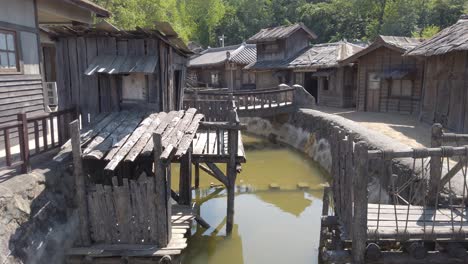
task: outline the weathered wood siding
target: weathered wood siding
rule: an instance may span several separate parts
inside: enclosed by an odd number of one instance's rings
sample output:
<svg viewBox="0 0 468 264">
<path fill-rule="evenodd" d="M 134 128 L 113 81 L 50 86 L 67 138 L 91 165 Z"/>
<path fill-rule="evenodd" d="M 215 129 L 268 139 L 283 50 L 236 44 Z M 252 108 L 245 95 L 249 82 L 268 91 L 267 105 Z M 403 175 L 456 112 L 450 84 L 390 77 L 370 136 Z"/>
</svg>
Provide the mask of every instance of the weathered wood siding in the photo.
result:
<svg viewBox="0 0 468 264">
<path fill-rule="evenodd" d="M 231 70 L 229 70 L 226 64 L 221 64 L 223 65 L 219 65 L 208 67 L 190 67 L 188 70 L 192 76 L 194 73 L 197 77 L 197 80 L 200 84 L 200 86 L 206 85 L 213 88 L 229 88 L 231 77 Z M 239 90 L 249 85 L 254 87 L 255 83 L 255 74 L 243 69 L 246 65 L 242 65 L 238 64 L 232 74 L 233 80 L 234 90 Z M 218 84 L 213 84 L 211 78 L 211 72 L 218 72 Z"/>
<path fill-rule="evenodd" d="M 346 108 L 355 106 L 356 103 L 355 98 L 355 93 L 357 84 L 356 81 L 356 73 L 354 67 L 341 67 L 337 68 L 332 72 L 328 78 L 328 90 L 324 90 L 324 84 L 326 77 L 318 77 L 318 84 L 319 88 L 318 91 L 318 104 L 325 106 L 337 107 Z"/>
<path fill-rule="evenodd" d="M 462 52 L 454 52 L 443 55 L 430 57 L 426 59 L 424 83 L 424 95 L 421 116 L 423 120 L 430 123 L 437 122 L 450 129 L 457 132 L 468 132 L 468 51 Z"/>
<path fill-rule="evenodd" d="M 378 110 L 381 112 L 393 112 L 413 114 L 419 113 L 423 72 L 423 62 L 412 57 L 402 56 L 402 53 L 383 47 L 381 47 L 361 57 L 358 63 L 358 84 L 357 107 L 359 111 L 368 111 L 367 101 L 367 88 L 368 74 L 373 72 L 380 73 L 386 70 L 398 68 L 399 69 L 410 69 L 414 71 L 414 74 L 412 78 L 412 95 L 407 97 L 395 97 L 391 96 L 389 89 L 392 81 L 382 79 L 380 89 Z"/>
<path fill-rule="evenodd" d="M 290 58 L 297 55 L 298 53 L 304 49 L 309 46 L 310 41 L 309 37 L 303 30 L 299 30 L 286 39 L 285 56 L 285 58 Z"/>
<path fill-rule="evenodd" d="M 59 102 L 59 108 L 64 109 L 74 105 L 78 106 L 82 114 L 91 117 L 101 112 L 117 111 L 121 108 L 122 90 L 122 75 L 95 74 L 91 76 L 83 75 L 86 69 L 95 57 L 102 55 L 156 55 L 158 59 L 155 74 L 145 74 L 146 89 L 145 93 L 145 102 L 152 106 L 157 111 L 168 111 L 180 108 L 180 100 L 182 91 L 181 87 L 186 74 L 186 57 L 177 54 L 172 47 L 157 39 L 118 39 L 114 37 L 99 37 L 87 36 L 85 37 L 61 37 L 56 41 L 57 54 L 56 59 L 57 65 L 61 65 L 57 70 L 57 82 Z M 179 80 L 174 80 L 176 70 Z"/>
<path fill-rule="evenodd" d="M 256 72 L 255 78 L 256 80 L 256 89 L 264 89 L 277 87 L 280 83 L 278 78 L 279 77 L 275 76 L 276 71 L 263 71 L 259 72 Z M 288 70 L 284 70 L 281 74 L 285 75 L 285 78 L 283 78 L 283 83 L 290 85 L 290 81 L 292 80 L 292 72 Z"/>
<path fill-rule="evenodd" d="M 23 111 L 31 115 L 45 113 L 42 81 L 40 70 L 40 55 L 38 43 L 39 33 L 36 23 L 36 17 L 34 1 L 30 0 L 20 0 L 16 1 L 0 0 L 0 29 L 16 32 L 16 38 L 20 68 L 21 72 L 14 74 L 4 73 L 0 72 L 0 125 L 17 119 L 17 114 Z"/>
</svg>

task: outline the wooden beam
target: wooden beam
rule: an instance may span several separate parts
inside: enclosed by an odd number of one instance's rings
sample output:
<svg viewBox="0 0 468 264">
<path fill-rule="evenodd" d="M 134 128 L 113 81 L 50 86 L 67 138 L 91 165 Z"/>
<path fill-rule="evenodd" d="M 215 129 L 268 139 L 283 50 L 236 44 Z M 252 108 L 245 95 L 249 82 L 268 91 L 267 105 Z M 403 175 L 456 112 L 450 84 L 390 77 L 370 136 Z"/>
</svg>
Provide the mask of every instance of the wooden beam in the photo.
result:
<svg viewBox="0 0 468 264">
<path fill-rule="evenodd" d="M 439 194 L 442 169 L 442 162 L 441 158 L 432 156 L 430 160 L 430 173 L 429 186 L 429 190 L 427 194 L 427 200 L 429 204 L 434 205 L 436 201 Z M 432 126 L 431 137 L 431 147 L 438 147 L 442 146 L 442 142 L 443 128 L 441 124 L 435 124 Z"/>
<path fill-rule="evenodd" d="M 74 174 L 76 189 L 76 198 L 78 206 L 79 222 L 80 237 L 82 245 L 87 246 L 91 243 L 89 231 L 89 224 L 87 203 L 86 192 L 86 186 L 81 155 L 82 154 L 81 149 L 80 138 L 79 121 L 75 120 L 69 124 L 71 138 L 72 150 L 74 170 Z"/>
<path fill-rule="evenodd" d="M 232 233 L 234 221 L 234 209 L 235 189 L 235 185 L 237 173 L 237 166 L 236 159 L 238 151 L 239 142 L 238 141 L 239 131 L 236 129 L 229 129 L 228 132 L 228 145 L 229 161 L 227 164 L 227 177 L 228 181 L 227 192 L 227 213 L 226 232 L 228 235 Z M 232 124 L 239 124 L 238 117 L 234 107 L 234 103 L 232 99 L 232 92 L 229 97 L 233 103 L 233 105 L 229 113 L 229 119 Z"/>
<path fill-rule="evenodd" d="M 189 151 L 183 156 L 182 157 L 180 165 L 180 169 L 179 192 L 179 204 L 186 205 L 190 205 L 192 200 L 192 194 L 191 196 L 192 190 L 191 191 L 192 173 L 192 158 L 191 160 L 192 152 L 190 148 Z"/>
<path fill-rule="evenodd" d="M 353 203 L 354 207 L 354 214 L 352 226 L 352 253 L 353 263 L 365 263 L 365 257 L 367 237 L 367 220 L 368 198 L 368 191 L 367 187 L 368 183 L 368 144 L 364 141 L 360 141 L 355 145 L 356 157 L 356 169 L 355 178 L 353 181 L 353 187 L 354 199 Z"/>
<path fill-rule="evenodd" d="M 208 162 L 205 164 L 209 167 L 207 168 L 201 164 L 200 163 L 200 168 L 207 173 L 215 178 L 222 183 L 227 187 L 228 186 L 228 182 L 227 178 L 224 174 L 214 163 Z"/>
<path fill-rule="evenodd" d="M 167 203 L 167 199 L 166 195 L 167 189 L 167 181 L 166 168 L 160 157 L 162 152 L 162 141 L 161 134 L 153 133 L 154 159 L 155 183 L 155 193 L 156 197 L 155 202 L 156 206 L 157 228 L 157 233 L 156 242 L 159 247 L 166 247 L 170 241 L 171 233 L 169 227 L 171 219 L 171 215 L 168 210 L 169 203 Z"/>
<path fill-rule="evenodd" d="M 468 158 L 464 157 L 453 167 L 447 173 L 440 181 L 440 184 L 439 189 L 441 189 L 458 173 L 467 163 L 467 159 Z"/>
</svg>

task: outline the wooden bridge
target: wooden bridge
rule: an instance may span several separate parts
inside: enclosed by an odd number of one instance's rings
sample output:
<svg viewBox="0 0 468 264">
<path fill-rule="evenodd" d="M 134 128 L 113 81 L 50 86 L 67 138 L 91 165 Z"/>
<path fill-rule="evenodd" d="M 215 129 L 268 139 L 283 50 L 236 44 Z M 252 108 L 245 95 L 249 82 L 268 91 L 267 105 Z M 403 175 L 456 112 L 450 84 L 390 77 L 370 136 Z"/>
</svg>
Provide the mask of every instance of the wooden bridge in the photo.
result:
<svg viewBox="0 0 468 264">
<path fill-rule="evenodd" d="M 247 90 L 249 91 L 238 90 L 231 92 L 226 89 L 185 89 L 184 94 L 184 110 L 193 107 L 198 109 L 204 113 L 207 113 L 216 109 L 221 109 L 222 102 L 231 99 L 235 101 L 239 117 L 270 117 L 279 114 L 294 112 L 296 107 L 295 100 L 295 89 L 284 85 L 275 88 L 256 90 Z M 201 107 L 206 107 L 206 109 L 202 109 Z"/>
<path fill-rule="evenodd" d="M 468 135 L 443 134 L 440 124 L 433 127 L 431 148 L 404 150 L 371 150 L 365 141 L 357 142 L 355 133 L 336 127 L 332 132 L 331 148 L 333 163 L 332 167 L 333 185 L 325 191 L 321 238 L 321 258 L 328 263 L 467 263 L 468 233 L 468 187 L 467 183 L 468 159 L 468 146 L 461 146 L 462 142 L 468 142 Z M 393 171 L 398 159 L 408 159 L 414 168 L 409 168 L 407 173 L 396 175 Z M 332 195 L 334 212 L 328 212 L 329 191 Z"/>
</svg>

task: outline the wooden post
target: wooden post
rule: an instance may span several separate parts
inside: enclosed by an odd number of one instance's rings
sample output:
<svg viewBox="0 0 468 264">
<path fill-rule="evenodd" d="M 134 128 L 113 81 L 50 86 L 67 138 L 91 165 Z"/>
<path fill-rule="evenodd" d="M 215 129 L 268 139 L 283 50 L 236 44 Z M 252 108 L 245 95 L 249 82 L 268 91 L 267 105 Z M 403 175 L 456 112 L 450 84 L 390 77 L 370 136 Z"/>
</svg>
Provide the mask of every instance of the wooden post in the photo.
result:
<svg viewBox="0 0 468 264">
<path fill-rule="evenodd" d="M 179 204 L 184 205 L 190 205 L 192 200 L 191 190 L 192 174 L 192 151 L 190 147 L 189 149 L 185 155 L 181 157 L 180 168 L 179 192 Z"/>
<path fill-rule="evenodd" d="M 157 236 L 155 239 L 159 247 L 166 247 L 169 242 L 171 237 L 170 222 L 171 217 L 169 207 L 171 206 L 169 200 L 168 195 L 170 196 L 170 190 L 168 194 L 167 193 L 168 186 L 166 166 L 162 161 L 160 157 L 163 151 L 162 146 L 162 141 L 161 134 L 153 133 L 154 153 L 155 191 L 155 198 L 156 196 L 155 204 L 156 210 Z"/>
<path fill-rule="evenodd" d="M 27 118 L 26 113 L 18 113 L 17 118 L 18 120 L 21 124 L 18 128 L 19 139 L 20 151 L 21 158 L 23 162 L 21 169 L 21 173 L 29 173 L 31 170 L 30 162 L 29 141 Z"/>
<path fill-rule="evenodd" d="M 430 205 L 434 204 L 438 195 L 438 192 L 441 179 L 441 175 L 442 161 L 440 157 L 431 157 L 430 162 L 430 174 L 429 187 L 427 195 L 427 200 Z M 442 143 L 443 128 L 441 124 L 437 123 L 432 126 L 431 137 L 431 147 L 441 147 L 443 142 Z"/>
<path fill-rule="evenodd" d="M 353 203 L 354 210 L 352 232 L 352 251 L 353 263 L 365 263 L 365 258 L 367 235 L 367 220 L 368 198 L 368 192 L 367 188 L 368 182 L 368 146 L 366 142 L 360 141 L 355 145 L 356 153 L 356 158 L 355 162 L 356 166 L 356 173 L 354 174 L 353 185 L 354 200 Z"/>
<path fill-rule="evenodd" d="M 200 174 L 200 165 L 197 161 L 197 163 L 195 163 L 195 188 L 197 189 L 199 188 Z"/>
<path fill-rule="evenodd" d="M 227 165 L 227 176 L 228 180 L 227 193 L 227 215 L 226 232 L 228 235 L 232 233 L 234 220 L 234 209 L 235 189 L 235 185 L 237 173 L 237 169 L 236 160 L 238 149 L 238 129 L 228 129 L 228 143 L 229 161 Z M 231 124 L 238 124 L 237 115 L 232 97 L 232 92 L 229 96 L 230 102 L 230 106 L 229 119 Z"/>
<path fill-rule="evenodd" d="M 78 120 L 75 120 L 69 124 L 69 130 L 71 135 L 71 139 L 73 160 L 74 170 L 74 175 L 76 187 L 76 200 L 78 207 L 79 221 L 79 225 L 81 242 L 83 246 L 87 246 L 91 244 L 89 229 L 88 210 L 87 200 L 86 193 L 86 187 L 85 178 L 83 170 L 83 166 L 81 157 L 82 153 L 81 149 L 79 124 Z"/>
</svg>

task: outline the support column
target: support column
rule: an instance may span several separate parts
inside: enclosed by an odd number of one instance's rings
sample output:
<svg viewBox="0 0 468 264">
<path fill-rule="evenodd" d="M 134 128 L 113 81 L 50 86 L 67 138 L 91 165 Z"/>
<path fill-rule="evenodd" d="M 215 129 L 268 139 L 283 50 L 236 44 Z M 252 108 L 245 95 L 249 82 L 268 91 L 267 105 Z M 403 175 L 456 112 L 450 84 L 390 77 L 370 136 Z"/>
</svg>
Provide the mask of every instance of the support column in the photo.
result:
<svg viewBox="0 0 468 264">
<path fill-rule="evenodd" d="M 79 120 L 74 120 L 69 126 L 71 137 L 72 150 L 74 170 L 74 174 L 76 189 L 76 201 L 78 206 L 79 222 L 79 231 L 80 235 L 81 245 L 85 246 L 89 246 L 91 242 L 89 230 L 88 207 L 87 202 L 86 192 L 85 185 L 86 187 L 85 179 L 83 171 L 83 166 L 81 156 L 82 154 L 80 140 Z"/>
<path fill-rule="evenodd" d="M 190 147 L 189 149 L 185 155 L 181 157 L 180 168 L 179 194 L 179 204 L 184 205 L 190 205 L 192 200 L 191 181 L 192 183 L 192 151 Z"/>
<path fill-rule="evenodd" d="M 20 126 L 18 129 L 19 142 L 20 148 L 20 153 L 23 163 L 21 166 L 21 173 L 29 173 L 31 170 L 30 160 L 29 143 L 29 136 L 28 131 L 27 118 L 26 113 L 22 112 L 24 113 L 19 113 L 17 116 L 18 121 L 22 124 Z M 34 132 L 37 133 L 37 131 Z"/>
<path fill-rule="evenodd" d="M 228 235 L 232 233 L 234 220 L 234 209 L 235 189 L 235 185 L 237 173 L 237 167 L 236 160 L 238 149 L 238 129 L 228 129 L 228 145 L 229 161 L 227 165 L 227 176 L 228 180 L 227 191 L 227 215 L 226 232 Z M 232 104 L 233 104 L 229 114 L 230 119 L 230 123 L 234 125 L 238 125 L 239 123 L 235 109 L 234 102 L 232 99 L 232 92 L 230 96 Z"/>
<path fill-rule="evenodd" d="M 195 164 L 195 188 L 197 189 L 199 188 L 200 174 L 200 165 L 197 161 Z"/>
<path fill-rule="evenodd" d="M 427 197 L 428 204 L 433 205 L 435 204 L 437 198 L 441 179 L 442 167 L 442 158 L 433 156 L 430 160 L 430 174 L 429 187 Z M 436 148 L 442 146 L 442 142 L 443 128 L 441 124 L 436 123 L 432 126 L 431 135 L 431 147 Z"/>
<path fill-rule="evenodd" d="M 160 134 L 154 133 L 153 136 L 154 149 L 154 153 L 155 191 L 155 203 L 156 209 L 157 235 L 156 242 L 159 247 L 166 247 L 171 239 L 171 218 L 170 187 L 170 172 L 168 173 L 166 166 L 162 161 L 160 157 L 163 151 L 162 146 L 162 140 Z"/>
<path fill-rule="evenodd" d="M 366 142 L 360 141 L 355 145 L 356 157 L 355 163 L 356 165 L 356 172 L 353 181 L 353 188 L 354 198 L 353 202 L 354 212 L 352 226 L 352 253 L 353 263 L 365 263 L 365 257 L 367 237 L 367 226 L 368 192 L 367 188 L 368 182 L 368 146 Z"/>
</svg>

